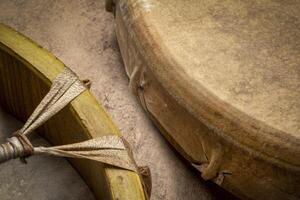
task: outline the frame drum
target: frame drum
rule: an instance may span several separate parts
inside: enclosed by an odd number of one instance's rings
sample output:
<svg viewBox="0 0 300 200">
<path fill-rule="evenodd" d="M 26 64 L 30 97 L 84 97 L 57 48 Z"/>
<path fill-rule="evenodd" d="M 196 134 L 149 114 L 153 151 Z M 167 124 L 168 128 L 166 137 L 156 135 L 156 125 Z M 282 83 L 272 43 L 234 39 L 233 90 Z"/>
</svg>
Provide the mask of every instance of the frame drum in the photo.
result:
<svg viewBox="0 0 300 200">
<path fill-rule="evenodd" d="M 300 1 L 248 1 L 186 0 L 112 0 L 107 2 L 107 8 L 115 12 L 117 37 L 128 76 L 130 80 L 130 86 L 151 118 L 171 144 L 194 166 L 201 172 L 204 179 L 213 181 L 242 198 L 259 199 L 300 199 L 300 66 Z"/>
</svg>

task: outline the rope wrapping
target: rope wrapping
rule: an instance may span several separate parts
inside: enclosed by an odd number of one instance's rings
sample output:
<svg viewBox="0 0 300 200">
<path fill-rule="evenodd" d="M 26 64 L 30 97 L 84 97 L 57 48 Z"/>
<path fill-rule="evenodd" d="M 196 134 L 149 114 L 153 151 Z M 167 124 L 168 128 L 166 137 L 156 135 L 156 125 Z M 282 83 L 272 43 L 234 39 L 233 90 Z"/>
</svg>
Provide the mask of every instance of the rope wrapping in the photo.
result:
<svg viewBox="0 0 300 200">
<path fill-rule="evenodd" d="M 7 139 L 8 142 L 0 145 L 0 163 L 2 163 L 8 161 L 12 159 L 29 157 L 29 156 L 33 155 L 34 151 L 34 148 L 31 143 L 26 136 L 21 134 L 18 132 L 16 132 L 13 137 Z"/>
</svg>

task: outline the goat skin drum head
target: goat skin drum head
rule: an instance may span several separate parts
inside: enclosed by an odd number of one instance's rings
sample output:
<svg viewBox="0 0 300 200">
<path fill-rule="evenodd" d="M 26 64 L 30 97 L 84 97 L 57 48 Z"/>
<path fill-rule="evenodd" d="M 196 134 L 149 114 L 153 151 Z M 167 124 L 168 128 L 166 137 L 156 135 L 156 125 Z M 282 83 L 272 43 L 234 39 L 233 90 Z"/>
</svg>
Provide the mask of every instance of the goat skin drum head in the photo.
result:
<svg viewBox="0 0 300 200">
<path fill-rule="evenodd" d="M 174 0 L 116 0 L 107 2 L 107 8 L 115 12 L 117 37 L 132 90 L 137 96 L 150 117 L 173 146 L 200 171 L 204 179 L 213 181 L 241 198 L 254 199 L 300 199 L 300 55 L 300 1 L 261 1 Z"/>
</svg>

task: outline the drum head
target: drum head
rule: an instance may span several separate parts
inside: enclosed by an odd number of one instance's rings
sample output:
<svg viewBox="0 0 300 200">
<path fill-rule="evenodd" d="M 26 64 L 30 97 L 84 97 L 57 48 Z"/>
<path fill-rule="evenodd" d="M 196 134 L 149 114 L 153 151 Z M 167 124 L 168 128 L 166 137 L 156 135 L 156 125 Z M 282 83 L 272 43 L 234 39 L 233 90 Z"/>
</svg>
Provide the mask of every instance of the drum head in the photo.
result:
<svg viewBox="0 0 300 200">
<path fill-rule="evenodd" d="M 150 31 L 154 30 L 153 37 L 154 42 L 160 42 L 166 57 L 172 59 L 173 64 L 166 66 L 152 66 L 157 77 L 163 81 L 168 89 L 181 86 L 195 95 L 191 96 L 179 95 L 178 87 L 174 94 L 186 102 L 193 102 L 190 98 L 196 99 L 202 95 L 207 95 L 207 100 L 215 102 L 215 110 L 222 109 L 222 113 L 229 112 L 236 120 L 240 119 L 238 112 L 247 120 L 254 119 L 257 123 L 266 125 L 284 133 L 288 137 L 300 140 L 300 78 L 299 58 L 300 50 L 300 43 L 299 24 L 300 16 L 299 11 L 300 5 L 299 1 L 292 1 L 288 4 L 276 1 L 260 2 L 238 2 L 233 1 L 223 2 L 207 0 L 203 1 L 196 0 L 187 2 L 183 0 L 171 1 L 167 0 L 155 1 L 149 0 L 147 5 L 151 11 L 145 19 L 149 19 Z M 174 83 L 174 77 L 178 78 L 178 82 Z"/>
</svg>

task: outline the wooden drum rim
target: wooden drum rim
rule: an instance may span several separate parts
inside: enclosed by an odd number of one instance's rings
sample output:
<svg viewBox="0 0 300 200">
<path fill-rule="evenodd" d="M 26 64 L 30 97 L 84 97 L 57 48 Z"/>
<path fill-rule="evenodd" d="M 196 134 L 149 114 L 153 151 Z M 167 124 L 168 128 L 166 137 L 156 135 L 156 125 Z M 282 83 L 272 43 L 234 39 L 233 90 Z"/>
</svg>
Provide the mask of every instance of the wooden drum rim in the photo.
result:
<svg viewBox="0 0 300 200">
<path fill-rule="evenodd" d="M 81 175 L 86 174 L 82 177 L 93 191 L 97 198 L 122 199 L 145 199 L 143 187 L 137 173 L 109 166 L 83 161 L 75 162 L 71 159 L 71 163 L 75 166 Z M 20 62 L 31 71 L 49 87 L 50 87 L 52 80 L 65 68 L 64 64 L 51 54 L 37 45 L 29 39 L 8 27 L 0 23 L 0 50 L 5 52 L 12 56 Z M 79 136 L 87 139 L 94 138 L 103 135 L 111 134 L 114 135 L 121 135 L 118 130 L 112 122 L 110 118 L 92 94 L 87 90 L 77 97 L 66 109 L 70 110 L 81 128 L 85 130 L 83 135 Z M 97 173 L 102 174 L 104 179 L 100 179 Z M 91 107 L 93 110 L 92 114 L 90 111 Z M 89 112 L 90 117 L 86 117 Z M 106 130 L 102 131 L 97 132 L 97 130 Z M 96 119 L 99 123 L 95 123 Z"/>
</svg>

